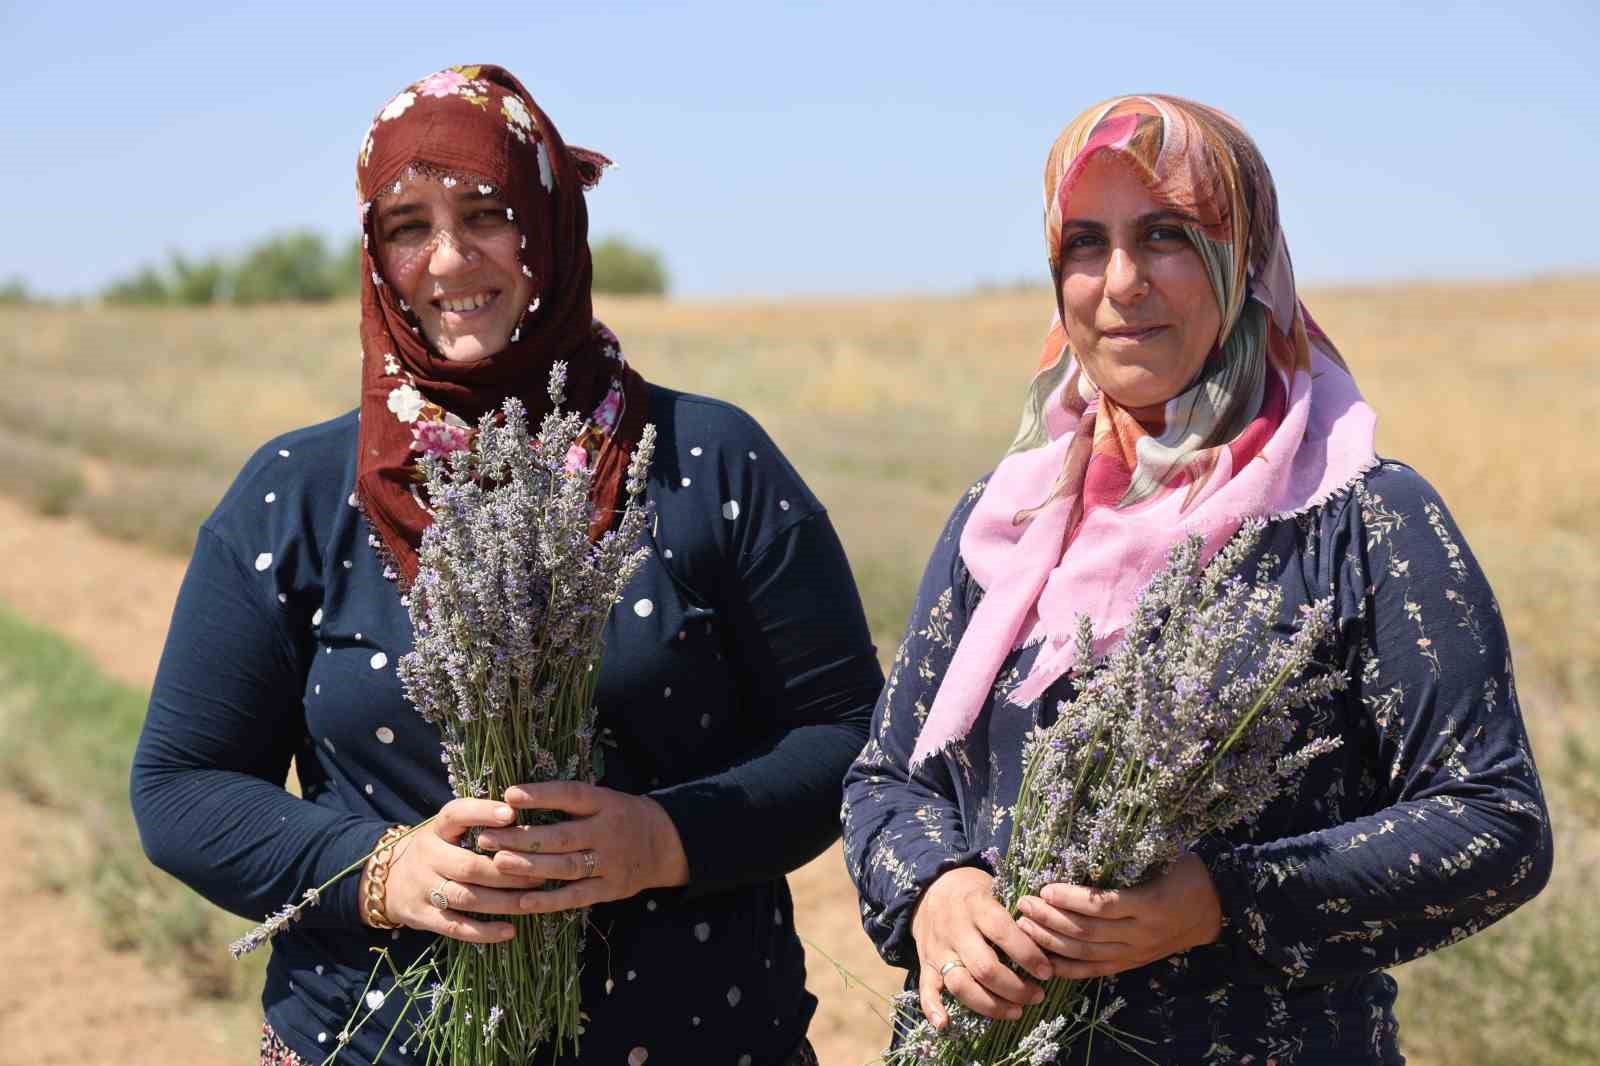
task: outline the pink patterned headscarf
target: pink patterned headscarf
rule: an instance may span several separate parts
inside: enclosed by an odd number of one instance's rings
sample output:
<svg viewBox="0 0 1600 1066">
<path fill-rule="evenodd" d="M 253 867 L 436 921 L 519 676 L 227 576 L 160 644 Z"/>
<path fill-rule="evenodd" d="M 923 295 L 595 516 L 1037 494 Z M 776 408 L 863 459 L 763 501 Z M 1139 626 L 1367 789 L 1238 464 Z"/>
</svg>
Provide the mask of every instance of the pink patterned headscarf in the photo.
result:
<svg viewBox="0 0 1600 1066">
<path fill-rule="evenodd" d="M 1118 97 L 1091 108 L 1068 125 L 1051 148 L 1044 174 L 1046 240 L 1058 304 L 1015 442 L 990 479 L 965 526 L 960 547 L 965 565 L 984 591 L 940 686 L 912 756 L 913 766 L 967 733 L 981 712 L 1005 658 L 1015 649 L 1040 644 L 1031 672 L 1006 697 L 1025 707 L 1074 667 L 1076 620 L 1086 614 L 1094 624 L 1097 654 L 1109 650 L 1123 633 L 1138 595 L 1178 541 L 1198 533 L 1208 559 L 1251 517 L 1287 517 L 1324 502 L 1373 467 L 1375 418 L 1335 347 L 1298 301 L 1271 177 L 1257 148 L 1233 118 L 1203 105 L 1165 95 Z M 1157 411 L 1129 410 L 1098 389 L 1073 356 L 1060 315 L 1061 231 L 1073 187 L 1090 159 L 1106 151 L 1131 164 L 1158 200 L 1197 221 L 1184 227 L 1210 275 L 1222 318 L 1218 341 L 1197 380 Z"/>
</svg>

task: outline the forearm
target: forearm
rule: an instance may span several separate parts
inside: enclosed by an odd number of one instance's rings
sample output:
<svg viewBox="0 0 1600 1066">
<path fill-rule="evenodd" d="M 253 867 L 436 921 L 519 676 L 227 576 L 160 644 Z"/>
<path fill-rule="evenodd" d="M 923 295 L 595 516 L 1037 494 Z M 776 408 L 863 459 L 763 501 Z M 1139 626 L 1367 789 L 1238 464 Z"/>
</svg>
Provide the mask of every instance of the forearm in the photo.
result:
<svg viewBox="0 0 1600 1066">
<path fill-rule="evenodd" d="M 864 929 L 888 964 L 910 967 L 916 957 L 911 925 L 918 903 L 928 886 L 952 868 L 981 864 L 981 858 L 966 840 L 957 806 L 920 779 L 904 776 L 904 766 L 887 760 L 873 742 L 853 765 L 845 783 L 844 841 L 846 864 L 861 898 Z"/>
<path fill-rule="evenodd" d="M 277 784 L 240 772 L 194 768 L 163 769 L 136 760 L 132 785 L 132 802 L 142 844 L 150 861 L 219 906 L 256 921 L 287 904 L 300 901 L 306 890 L 318 887 L 369 852 L 388 823 L 334 810 L 295 797 Z M 323 892 L 317 905 L 306 909 L 299 923 L 313 927 L 346 928 L 360 925 L 359 876 L 354 872 Z"/>
<path fill-rule="evenodd" d="M 841 778 L 863 741 L 864 721 L 856 719 L 792 728 L 753 758 L 720 773 L 655 791 L 649 794 L 666 812 L 676 830 L 686 860 L 688 893 L 698 895 L 781 877 L 817 856 L 837 838 Z"/>
<path fill-rule="evenodd" d="M 1259 844 L 1228 847 L 1211 844 L 1199 847 L 1213 878 L 1227 918 L 1221 942 L 1231 952 L 1240 978 L 1264 983 L 1329 980 L 1397 965 L 1477 932 L 1535 896 L 1548 877 L 1552 855 L 1550 833 L 1540 805 L 1520 800 L 1489 802 L 1446 795 L 1400 803 L 1368 817 L 1306 835 Z"/>
</svg>

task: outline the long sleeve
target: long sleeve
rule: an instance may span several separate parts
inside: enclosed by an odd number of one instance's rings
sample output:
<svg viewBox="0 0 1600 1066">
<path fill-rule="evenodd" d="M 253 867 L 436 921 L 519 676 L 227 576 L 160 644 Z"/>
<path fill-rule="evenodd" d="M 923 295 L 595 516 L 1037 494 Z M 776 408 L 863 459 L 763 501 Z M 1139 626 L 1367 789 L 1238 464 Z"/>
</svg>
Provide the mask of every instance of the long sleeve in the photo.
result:
<svg viewBox="0 0 1600 1066">
<path fill-rule="evenodd" d="M 203 527 L 180 592 L 132 767 L 131 800 L 144 849 L 150 860 L 218 905 L 257 921 L 321 883 L 369 851 L 387 823 L 322 806 L 292 795 L 284 787 L 290 762 L 306 734 L 302 696 L 310 649 L 267 606 L 235 553 L 212 529 Z M 359 925 L 357 878 L 351 875 L 322 895 L 319 905 L 305 909 L 301 923 L 308 927 L 353 927 Z"/>
<path fill-rule="evenodd" d="M 1359 738 L 1366 753 L 1371 796 L 1361 816 L 1323 830 L 1268 842 L 1204 850 L 1226 914 L 1223 945 L 1231 951 L 1234 978 L 1265 983 L 1332 980 L 1398 964 L 1481 930 L 1535 895 L 1550 876 L 1552 848 L 1546 810 L 1517 701 L 1504 625 L 1486 581 L 1437 495 L 1419 476 L 1403 467 L 1387 466 L 1357 490 L 1339 549 L 1339 597 L 1349 605 L 1345 647 L 1352 686 L 1346 705 L 1359 721 L 1346 743 Z"/>
<path fill-rule="evenodd" d="M 908 968 L 915 967 L 915 947 L 910 935 L 911 916 L 924 889 L 947 870 L 976 862 L 979 853 L 967 840 L 949 758 L 938 756 L 927 760 L 912 774 L 908 765 L 919 731 L 962 632 L 966 607 L 958 553 L 961 530 L 975 493 L 964 498 L 942 532 L 925 569 L 911 617 L 873 717 L 870 739 L 846 775 L 843 829 L 847 867 L 861 895 L 863 926 L 887 963 Z"/>
<path fill-rule="evenodd" d="M 869 716 L 883 680 L 849 565 L 826 513 L 819 510 L 785 527 L 738 566 L 725 583 L 723 610 L 729 615 L 734 643 L 731 666 L 738 679 L 740 701 L 768 726 L 752 755 L 725 771 L 653 792 L 678 829 L 690 867 L 690 896 L 780 877 L 810 860 L 836 839 L 841 777 L 865 740 Z"/>
</svg>

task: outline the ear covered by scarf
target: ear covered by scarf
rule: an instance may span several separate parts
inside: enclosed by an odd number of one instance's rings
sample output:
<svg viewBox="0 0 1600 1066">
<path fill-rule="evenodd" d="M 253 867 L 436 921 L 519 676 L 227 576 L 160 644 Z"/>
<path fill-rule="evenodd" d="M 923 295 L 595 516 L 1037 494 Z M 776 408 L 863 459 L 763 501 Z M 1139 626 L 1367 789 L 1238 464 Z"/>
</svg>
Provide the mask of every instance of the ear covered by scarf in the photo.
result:
<svg viewBox="0 0 1600 1066">
<path fill-rule="evenodd" d="M 593 317 L 585 190 L 596 184 L 611 161 L 594 151 L 567 146 L 553 123 L 518 80 L 499 66 L 448 67 L 419 81 L 392 97 L 371 123 L 358 155 L 357 182 L 363 224 L 362 373 L 357 484 L 354 499 L 375 531 L 403 589 L 415 578 L 418 546 L 431 517 L 418 492 L 417 457 L 442 441 L 460 443 L 466 426 L 515 395 L 536 423 L 551 407 L 546 388 L 552 365 L 567 362 L 566 407 L 595 415 L 592 537 L 600 535 L 613 521 L 629 457 L 646 423 L 647 390 L 643 379 L 627 366 L 615 337 Z M 472 181 L 492 188 L 510 207 L 521 236 L 522 269 L 533 282 L 533 298 L 503 349 L 471 363 L 450 362 L 438 353 L 422 331 L 417 317 L 381 274 L 375 201 L 412 180 Z"/>
<path fill-rule="evenodd" d="M 1047 159 L 1044 184 L 1047 252 L 1059 292 L 1062 223 L 1075 181 L 1091 157 L 1107 151 L 1126 159 L 1159 199 L 1198 221 L 1185 229 L 1210 274 L 1223 322 L 1217 349 L 1198 380 L 1156 412 L 1126 410 L 1094 385 L 1072 353 L 1059 313 L 1052 321 L 1016 440 L 988 481 L 965 526 L 960 543 L 963 562 L 984 591 L 936 694 L 912 756 L 913 767 L 968 733 L 986 704 L 1003 663 L 1015 649 L 1039 645 L 1031 670 L 995 707 L 1028 706 L 1076 666 L 1074 636 L 1079 616 L 1093 620 L 1096 654 L 1108 652 L 1123 634 L 1138 595 L 1182 539 L 1199 534 L 1208 560 L 1250 517 L 1283 518 L 1317 506 L 1352 484 L 1375 464 L 1375 418 L 1339 354 L 1299 302 L 1270 173 L 1252 141 L 1231 117 L 1205 106 L 1171 96 L 1116 97 L 1084 112 L 1061 132 Z"/>
</svg>

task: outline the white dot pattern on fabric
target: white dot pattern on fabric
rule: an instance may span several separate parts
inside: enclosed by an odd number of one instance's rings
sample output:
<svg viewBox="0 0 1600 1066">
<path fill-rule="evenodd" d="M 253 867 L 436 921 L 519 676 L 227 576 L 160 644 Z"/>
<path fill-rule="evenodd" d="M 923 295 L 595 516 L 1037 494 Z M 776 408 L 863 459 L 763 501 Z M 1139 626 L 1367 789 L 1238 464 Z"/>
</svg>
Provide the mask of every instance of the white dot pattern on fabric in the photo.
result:
<svg viewBox="0 0 1600 1066">
<path fill-rule="evenodd" d="M 754 451 L 750 451 L 747 453 L 749 459 L 753 461 L 757 459 L 757 453 Z"/>
<path fill-rule="evenodd" d="M 320 683 L 317 683 L 314 687 L 314 695 L 320 695 L 321 687 Z"/>
<path fill-rule="evenodd" d="M 386 654 L 380 651 L 373 654 L 369 660 L 372 670 L 382 670 L 387 664 L 388 660 Z"/>
<path fill-rule="evenodd" d="M 629 970 L 626 976 L 628 981 L 634 981 L 637 977 L 637 972 L 634 970 Z"/>
<path fill-rule="evenodd" d="M 342 563 L 343 568 L 348 570 L 352 568 L 353 564 L 352 560 L 344 560 Z"/>
<path fill-rule="evenodd" d="M 692 479 L 686 476 L 682 478 L 680 483 L 682 487 L 687 488 L 692 484 Z"/>
<path fill-rule="evenodd" d="M 741 1055 L 738 1061 L 738 1066 L 752 1066 L 752 1056 L 747 1053 L 742 1055 Z"/>
<path fill-rule="evenodd" d="M 381 726 L 376 729 L 375 734 L 378 740 L 384 744 L 392 744 L 395 739 L 395 734 L 391 727 L 385 726 Z"/>
<path fill-rule="evenodd" d="M 700 719 L 700 724 L 702 728 L 709 728 L 711 721 L 711 715 L 708 713 L 704 713 Z"/>
<path fill-rule="evenodd" d="M 650 599 L 646 598 L 642 598 L 634 603 L 634 611 L 637 616 L 641 618 L 647 618 L 653 613 L 654 605 Z"/>
<path fill-rule="evenodd" d="M 726 997 L 730 1007 L 736 1007 L 742 999 L 742 992 L 738 986 L 731 986 L 727 992 Z"/>
<path fill-rule="evenodd" d="M 264 497 L 264 502 L 268 504 L 274 503 L 277 497 L 275 492 L 268 492 Z"/>
<path fill-rule="evenodd" d="M 740 504 L 736 501 L 731 500 L 723 503 L 722 508 L 722 513 L 725 519 L 730 521 L 735 520 L 739 517 L 740 511 Z"/>
<path fill-rule="evenodd" d="M 362 640 L 362 633 L 357 631 L 354 635 L 354 640 L 358 641 Z"/>
<path fill-rule="evenodd" d="M 311 619 L 311 624 L 314 626 L 320 626 L 323 618 L 323 608 L 319 607 L 314 613 Z"/>
<path fill-rule="evenodd" d="M 352 491 L 347 498 L 347 505 L 355 509 L 358 505 L 357 498 L 355 492 Z"/>
<path fill-rule="evenodd" d="M 319 1032 L 317 1039 L 318 1043 L 321 1044 L 325 1043 L 327 1039 L 327 1034 L 324 1030 L 324 1032 Z"/>
<path fill-rule="evenodd" d="M 699 446 L 695 446 L 690 449 L 690 453 L 692 456 L 699 457 L 703 454 L 703 448 Z"/>
<path fill-rule="evenodd" d="M 701 1022 L 701 1018 L 698 1016 L 693 1016 L 691 1019 L 691 1025 L 695 1027 L 700 1026 Z"/>
<path fill-rule="evenodd" d="M 324 744 L 330 752 L 336 753 L 336 748 L 331 738 L 324 737 Z"/>
<path fill-rule="evenodd" d="M 366 1005 L 372 1010 L 377 1010 L 381 1008 L 386 998 L 386 994 L 380 990 L 373 990 L 368 992 L 365 998 Z"/>
<path fill-rule="evenodd" d="M 369 784 L 364 785 L 364 791 L 366 795 L 373 795 L 374 791 L 373 785 Z"/>
<path fill-rule="evenodd" d="M 273 554 L 266 552 L 262 552 L 256 557 L 254 565 L 257 571 L 264 571 L 272 565 L 273 559 Z"/>
<path fill-rule="evenodd" d="M 281 592 L 277 594 L 277 599 L 280 604 L 287 602 L 287 595 Z"/>
<path fill-rule="evenodd" d="M 649 1056 L 647 1049 L 641 1046 L 631 1049 L 627 1058 L 628 1066 L 644 1066 Z"/>
<path fill-rule="evenodd" d="M 783 922 L 782 913 L 778 908 L 774 908 L 773 915 L 773 919 L 774 925 L 782 926 Z"/>
<path fill-rule="evenodd" d="M 780 499 L 779 504 L 780 510 L 786 511 L 790 509 L 790 504 L 788 500 L 784 499 Z"/>
<path fill-rule="evenodd" d="M 709 923 L 703 921 L 696 924 L 694 928 L 694 934 L 697 940 L 703 943 L 707 942 L 710 938 L 711 930 Z"/>
<path fill-rule="evenodd" d="M 671 686 L 667 686 L 664 688 L 663 697 L 666 698 L 671 698 L 673 690 L 672 690 Z"/>
<path fill-rule="evenodd" d="M 615 987 L 614 979 L 607 977 L 605 984 L 605 991 L 608 995 L 612 993 Z"/>
<path fill-rule="evenodd" d="M 316 974 L 320 975 L 324 975 L 325 969 L 323 964 L 318 964 L 314 967 Z"/>
<path fill-rule="evenodd" d="M 653 899 L 646 902 L 646 907 L 647 911 L 654 912 L 658 909 L 658 904 L 656 900 Z"/>
<path fill-rule="evenodd" d="M 669 548 L 663 550 L 663 557 L 669 559 L 673 558 L 673 551 Z"/>
<path fill-rule="evenodd" d="M 289 457 L 291 453 L 288 449 L 281 449 L 278 451 L 278 455 L 285 458 Z"/>
</svg>

